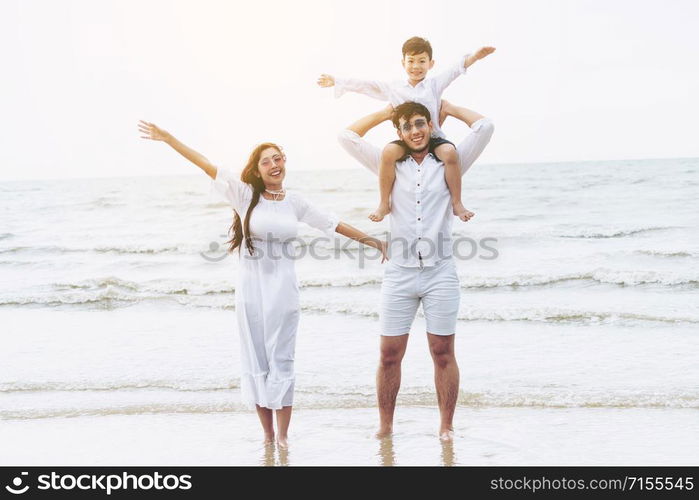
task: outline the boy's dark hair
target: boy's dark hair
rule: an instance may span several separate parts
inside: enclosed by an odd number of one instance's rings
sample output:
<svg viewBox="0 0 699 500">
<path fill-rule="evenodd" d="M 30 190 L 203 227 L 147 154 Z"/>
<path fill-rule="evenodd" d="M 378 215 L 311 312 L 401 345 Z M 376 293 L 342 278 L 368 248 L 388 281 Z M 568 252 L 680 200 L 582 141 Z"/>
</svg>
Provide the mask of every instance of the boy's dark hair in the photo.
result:
<svg viewBox="0 0 699 500">
<path fill-rule="evenodd" d="M 428 123 L 431 121 L 430 111 L 423 105 L 419 103 L 409 101 L 396 106 L 393 111 L 392 122 L 397 130 L 399 127 L 400 119 L 402 118 L 408 121 L 414 116 L 417 115 L 423 116 L 427 119 Z"/>
<path fill-rule="evenodd" d="M 432 59 L 432 48 L 429 41 L 420 37 L 412 37 L 405 42 L 402 47 L 402 53 L 404 58 L 408 55 L 414 55 L 422 53 L 426 51 L 431 61 Z"/>
</svg>

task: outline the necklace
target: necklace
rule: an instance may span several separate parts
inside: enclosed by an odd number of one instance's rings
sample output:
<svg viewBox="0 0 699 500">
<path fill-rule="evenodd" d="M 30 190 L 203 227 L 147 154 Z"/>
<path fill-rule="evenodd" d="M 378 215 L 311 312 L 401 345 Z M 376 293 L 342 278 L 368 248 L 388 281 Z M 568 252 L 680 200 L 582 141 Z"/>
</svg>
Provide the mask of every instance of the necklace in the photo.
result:
<svg viewBox="0 0 699 500">
<path fill-rule="evenodd" d="M 283 196 L 285 193 L 285 189 L 283 188 L 280 190 L 273 190 L 265 189 L 265 191 L 273 195 L 274 196 L 273 201 L 278 201 L 279 197 Z"/>
</svg>

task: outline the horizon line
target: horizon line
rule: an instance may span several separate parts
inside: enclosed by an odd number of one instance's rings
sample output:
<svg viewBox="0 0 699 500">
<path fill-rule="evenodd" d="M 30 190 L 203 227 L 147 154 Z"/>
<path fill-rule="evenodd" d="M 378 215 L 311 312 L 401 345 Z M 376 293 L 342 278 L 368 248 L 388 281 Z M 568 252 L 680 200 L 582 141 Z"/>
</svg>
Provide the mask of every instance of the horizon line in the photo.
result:
<svg viewBox="0 0 699 500">
<path fill-rule="evenodd" d="M 606 160 L 573 160 L 555 161 L 551 160 L 545 161 L 524 161 L 516 162 L 478 163 L 483 166 L 500 166 L 523 165 L 543 165 L 573 163 L 603 163 L 633 161 L 681 160 L 699 160 L 699 156 L 681 156 L 677 157 L 630 158 Z M 22 178 L 0 178 L 0 182 L 47 181 L 54 180 L 58 181 L 63 180 L 77 180 L 131 178 L 164 177 L 175 177 L 196 176 L 199 174 L 193 173 L 184 174 L 181 173 L 177 174 L 114 175 L 80 177 L 44 177 Z M 339 168 L 311 169 L 305 168 L 293 169 L 294 172 L 310 172 L 334 170 L 334 171 L 351 170 L 357 167 L 343 167 Z"/>
</svg>

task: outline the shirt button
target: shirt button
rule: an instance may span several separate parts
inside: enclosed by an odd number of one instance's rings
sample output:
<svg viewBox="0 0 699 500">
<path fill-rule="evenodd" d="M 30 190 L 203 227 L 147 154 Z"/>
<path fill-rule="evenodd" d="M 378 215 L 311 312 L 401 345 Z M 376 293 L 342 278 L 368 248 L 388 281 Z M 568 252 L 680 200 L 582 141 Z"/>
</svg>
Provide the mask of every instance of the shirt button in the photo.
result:
<svg viewBox="0 0 699 500">
<path fill-rule="evenodd" d="M 417 203 L 420 204 L 420 200 L 418 200 Z"/>
<path fill-rule="evenodd" d="M 422 218 L 418 217 L 417 220 L 420 221 L 421 219 Z"/>
<path fill-rule="evenodd" d="M 418 184 L 417 182 L 417 186 L 420 186 L 419 182 Z"/>
</svg>

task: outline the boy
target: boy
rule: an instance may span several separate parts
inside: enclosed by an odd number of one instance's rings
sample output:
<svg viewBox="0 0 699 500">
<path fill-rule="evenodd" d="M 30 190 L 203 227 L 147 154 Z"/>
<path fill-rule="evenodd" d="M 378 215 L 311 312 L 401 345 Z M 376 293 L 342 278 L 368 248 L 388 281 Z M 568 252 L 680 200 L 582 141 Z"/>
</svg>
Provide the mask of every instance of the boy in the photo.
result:
<svg viewBox="0 0 699 500">
<path fill-rule="evenodd" d="M 458 65 L 432 78 L 426 78 L 427 72 L 434 66 L 431 44 L 421 37 L 413 37 L 404 43 L 402 49 L 402 64 L 408 76 L 408 81 L 389 83 L 336 78 L 323 73 L 317 82 L 322 87 L 335 87 L 335 96 L 339 97 L 347 91 L 358 92 L 380 100 L 389 101 L 394 107 L 407 101 L 419 102 L 427 107 L 432 117 L 440 117 L 440 105 L 442 92 L 455 78 L 464 73 L 470 65 L 495 51 L 495 47 L 482 47 L 476 53 L 465 56 Z M 444 163 L 446 183 L 449 189 L 454 215 L 467 222 L 474 214 L 466 209 L 461 202 L 461 176 L 458 164 L 458 157 L 454 144 L 446 140 L 440 127 L 443 120 L 439 119 L 439 123 L 433 123 L 433 136 L 429 143 L 429 151 Z M 410 152 L 403 141 L 394 141 L 385 147 L 382 153 L 379 175 L 380 193 L 380 204 L 376 211 L 369 215 L 370 220 L 377 222 L 390 212 L 389 198 L 395 179 L 395 163 Z"/>
</svg>

